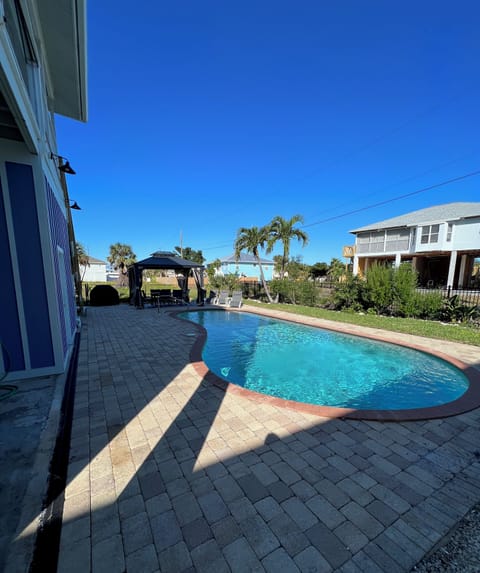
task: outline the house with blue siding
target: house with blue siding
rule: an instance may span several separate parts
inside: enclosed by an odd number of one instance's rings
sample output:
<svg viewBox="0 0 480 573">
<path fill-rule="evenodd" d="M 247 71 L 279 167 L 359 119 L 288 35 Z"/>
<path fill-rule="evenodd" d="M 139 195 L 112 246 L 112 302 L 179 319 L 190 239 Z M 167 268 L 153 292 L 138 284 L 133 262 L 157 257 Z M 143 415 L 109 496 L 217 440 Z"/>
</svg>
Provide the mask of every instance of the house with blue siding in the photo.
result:
<svg viewBox="0 0 480 573">
<path fill-rule="evenodd" d="M 2 263 L 2 279 L 0 283 L 0 378 L 7 381 L 61 373 L 66 370 L 72 351 L 77 325 L 74 281 L 75 263 L 74 238 L 65 173 L 69 171 L 66 163 L 57 150 L 54 113 L 82 121 L 87 119 L 85 0 L 64 0 L 60 3 L 43 0 L 3 0 L 0 4 L 0 259 Z"/>
<path fill-rule="evenodd" d="M 224 275 L 229 273 L 236 274 L 242 278 L 260 281 L 260 273 L 257 261 L 253 255 L 246 253 L 241 253 L 237 260 L 234 254 L 228 257 L 220 259 L 221 265 L 219 272 Z M 274 262 L 271 260 L 260 258 L 261 263 L 265 278 L 268 281 L 272 280 L 274 269 Z"/>
</svg>

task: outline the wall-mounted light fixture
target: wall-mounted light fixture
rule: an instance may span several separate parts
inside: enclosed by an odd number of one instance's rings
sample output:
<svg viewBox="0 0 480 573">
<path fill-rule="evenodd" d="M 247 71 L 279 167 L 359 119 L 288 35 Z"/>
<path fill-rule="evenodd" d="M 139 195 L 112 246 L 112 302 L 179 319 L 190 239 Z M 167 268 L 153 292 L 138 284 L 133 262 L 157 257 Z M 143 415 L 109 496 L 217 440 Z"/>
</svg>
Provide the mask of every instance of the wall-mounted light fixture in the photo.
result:
<svg viewBox="0 0 480 573">
<path fill-rule="evenodd" d="M 65 158 L 61 156 L 51 153 L 51 159 L 56 159 L 58 162 L 58 167 L 59 171 L 60 171 L 67 174 L 75 175 L 76 173 L 70 165 L 69 161 Z"/>
<path fill-rule="evenodd" d="M 74 203 L 70 205 L 70 209 L 77 210 L 81 210 L 81 208 L 77 203 L 77 202 L 72 200 L 73 202 Z"/>
</svg>

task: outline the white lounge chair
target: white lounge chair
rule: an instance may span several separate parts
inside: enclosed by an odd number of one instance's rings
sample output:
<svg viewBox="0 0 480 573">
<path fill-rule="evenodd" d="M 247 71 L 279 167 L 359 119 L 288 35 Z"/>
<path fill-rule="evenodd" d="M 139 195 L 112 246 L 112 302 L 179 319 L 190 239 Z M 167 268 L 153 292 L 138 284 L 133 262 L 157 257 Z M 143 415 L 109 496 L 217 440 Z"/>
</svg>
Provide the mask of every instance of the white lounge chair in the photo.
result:
<svg viewBox="0 0 480 573">
<path fill-rule="evenodd" d="M 242 292 L 240 291 L 234 291 L 231 298 L 230 299 L 228 306 L 234 308 L 241 308 L 242 304 Z"/>
<path fill-rule="evenodd" d="M 227 291 L 220 291 L 215 301 L 215 304 L 220 305 L 227 305 L 229 300 L 229 292 Z"/>
</svg>

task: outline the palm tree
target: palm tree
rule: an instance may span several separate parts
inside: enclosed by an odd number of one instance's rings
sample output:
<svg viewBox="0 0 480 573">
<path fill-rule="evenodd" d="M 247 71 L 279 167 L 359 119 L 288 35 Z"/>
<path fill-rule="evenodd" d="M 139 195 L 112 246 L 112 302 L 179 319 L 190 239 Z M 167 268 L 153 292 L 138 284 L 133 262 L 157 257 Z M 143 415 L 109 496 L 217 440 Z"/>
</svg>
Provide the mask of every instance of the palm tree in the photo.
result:
<svg viewBox="0 0 480 573">
<path fill-rule="evenodd" d="M 110 253 L 107 259 L 114 268 L 120 272 L 119 281 L 119 286 L 125 286 L 127 283 L 127 268 L 136 261 L 136 257 L 130 245 L 119 243 L 110 245 Z"/>
<path fill-rule="evenodd" d="M 329 269 L 327 273 L 334 281 L 339 281 L 342 276 L 346 273 L 345 265 L 340 259 L 336 258 L 332 258 L 330 264 Z"/>
<path fill-rule="evenodd" d="M 263 249 L 268 242 L 269 232 L 268 226 L 259 228 L 254 226 L 255 227 L 249 228 L 243 227 L 238 230 L 236 239 L 234 244 L 235 256 L 238 261 L 242 250 L 252 254 L 256 260 L 259 267 L 260 275 L 262 284 L 269 302 L 273 304 L 273 301 L 266 282 L 259 254 L 259 248 Z"/>
<path fill-rule="evenodd" d="M 81 283 L 83 280 L 88 266 L 90 266 L 89 257 L 85 248 L 80 242 L 76 242 L 75 246 L 76 250 L 76 254 L 79 266 L 83 267 L 83 272 L 80 278 Z"/>
<path fill-rule="evenodd" d="M 283 244 L 283 252 L 280 271 L 280 279 L 284 278 L 286 266 L 288 262 L 290 254 L 290 243 L 293 238 L 303 242 L 303 247 L 308 241 L 308 235 L 303 231 L 294 227 L 297 223 L 304 223 L 304 217 L 298 214 L 289 219 L 285 219 L 280 216 L 276 216 L 272 221 L 268 227 L 269 231 L 269 235 L 267 253 L 270 253 L 273 249 L 275 243 L 279 241 Z"/>
</svg>

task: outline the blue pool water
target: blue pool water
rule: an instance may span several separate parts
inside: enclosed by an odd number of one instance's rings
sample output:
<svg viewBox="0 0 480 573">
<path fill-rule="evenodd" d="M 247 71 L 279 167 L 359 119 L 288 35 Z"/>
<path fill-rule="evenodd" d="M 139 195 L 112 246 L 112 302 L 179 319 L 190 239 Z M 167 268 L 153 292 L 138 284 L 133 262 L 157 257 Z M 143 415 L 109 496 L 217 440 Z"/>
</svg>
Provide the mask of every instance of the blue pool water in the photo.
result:
<svg viewBox="0 0 480 573">
<path fill-rule="evenodd" d="M 462 372 L 449 363 L 430 355 L 403 347 L 330 331 L 249 314 L 213 311 L 183 312 L 182 317 L 201 325 L 207 330 L 207 339 L 202 356 L 209 369 L 221 378 L 250 390 L 286 399 L 312 404 L 360 409 L 394 410 L 427 407 L 444 404 L 461 396 L 468 389 L 468 380 Z"/>
</svg>

